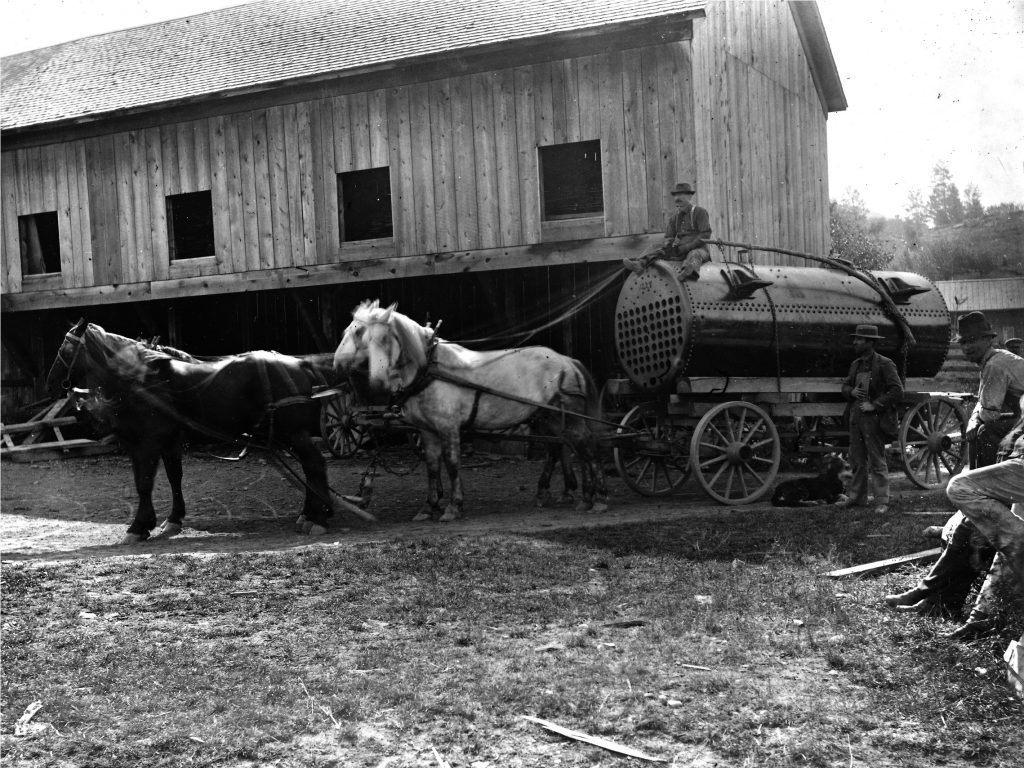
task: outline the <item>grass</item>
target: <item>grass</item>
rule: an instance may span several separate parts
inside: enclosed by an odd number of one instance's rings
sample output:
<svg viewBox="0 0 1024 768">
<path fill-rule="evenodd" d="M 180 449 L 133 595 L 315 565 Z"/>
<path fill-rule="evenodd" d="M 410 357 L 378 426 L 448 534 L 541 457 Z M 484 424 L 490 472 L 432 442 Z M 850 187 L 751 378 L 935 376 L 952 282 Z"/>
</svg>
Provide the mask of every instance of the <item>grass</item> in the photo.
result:
<svg viewBox="0 0 1024 768">
<path fill-rule="evenodd" d="M 954 646 L 937 635 L 952 625 L 895 615 L 879 607 L 880 595 L 911 583 L 914 571 L 840 583 L 820 575 L 828 569 L 924 548 L 916 533 L 921 517 L 878 521 L 827 510 L 747 512 L 670 523 L 552 531 L 534 535 L 427 539 L 326 547 L 289 553 L 80 561 L 43 567 L 3 565 L 3 764 L 30 766 L 434 766 L 433 747 L 453 766 L 614 766 L 626 760 L 602 749 L 561 739 L 520 718 L 530 714 L 662 756 L 676 765 L 763 766 L 847 766 L 1019 765 L 1024 706 L 1002 682 L 1001 654 L 1008 636 Z M 31 738 L 13 738 L 13 722 L 33 699 L 44 703 L 35 720 L 53 726 Z"/>
</svg>

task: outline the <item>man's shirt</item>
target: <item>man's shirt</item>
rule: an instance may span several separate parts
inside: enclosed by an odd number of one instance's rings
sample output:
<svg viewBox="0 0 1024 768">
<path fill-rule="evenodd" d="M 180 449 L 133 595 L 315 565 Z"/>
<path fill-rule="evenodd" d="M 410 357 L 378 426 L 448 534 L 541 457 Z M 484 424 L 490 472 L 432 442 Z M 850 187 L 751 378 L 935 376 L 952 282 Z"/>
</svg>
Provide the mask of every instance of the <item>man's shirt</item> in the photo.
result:
<svg viewBox="0 0 1024 768">
<path fill-rule="evenodd" d="M 1024 393 L 1024 359 L 1005 350 L 992 348 L 986 353 L 982 360 L 977 402 L 969 419 L 968 430 L 982 423 L 990 423 L 999 419 L 1003 412 L 1014 411 L 1017 402 Z"/>
</svg>

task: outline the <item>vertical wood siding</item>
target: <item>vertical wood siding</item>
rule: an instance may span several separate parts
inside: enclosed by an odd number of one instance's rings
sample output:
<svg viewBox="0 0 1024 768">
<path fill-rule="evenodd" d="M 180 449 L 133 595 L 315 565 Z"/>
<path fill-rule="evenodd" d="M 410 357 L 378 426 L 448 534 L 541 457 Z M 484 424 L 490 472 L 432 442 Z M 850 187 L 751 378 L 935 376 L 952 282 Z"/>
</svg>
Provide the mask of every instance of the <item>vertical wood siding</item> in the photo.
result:
<svg viewBox="0 0 1024 768">
<path fill-rule="evenodd" d="M 405 256 L 535 244 L 543 241 L 538 146 L 600 139 L 604 197 L 604 234 L 608 237 L 661 231 L 670 208 L 667 190 L 678 181 L 697 182 L 699 202 L 710 210 L 715 236 L 825 253 L 828 245 L 825 119 L 786 3 L 711 3 L 707 19 L 694 22 L 695 39 L 522 66 L 187 121 L 60 144 L 4 152 L 2 201 L 3 291 L 23 290 L 16 217 L 56 209 L 62 253 L 62 285 L 71 288 L 333 263 L 374 257 Z M 394 238 L 367 245 L 346 242 L 338 214 L 337 174 L 384 166 L 390 167 Z M 169 263 L 165 196 L 210 190 L 214 216 L 215 258 Z"/>
<path fill-rule="evenodd" d="M 705 19 L 694 21 L 693 56 L 693 84 L 698 196 L 698 202 L 709 210 L 714 236 L 727 240 L 774 246 L 826 256 L 830 247 L 827 170 L 826 117 L 787 2 L 773 1 L 712 3 L 707 6 Z M 758 262 L 807 265 L 802 259 L 759 254 Z"/>
</svg>

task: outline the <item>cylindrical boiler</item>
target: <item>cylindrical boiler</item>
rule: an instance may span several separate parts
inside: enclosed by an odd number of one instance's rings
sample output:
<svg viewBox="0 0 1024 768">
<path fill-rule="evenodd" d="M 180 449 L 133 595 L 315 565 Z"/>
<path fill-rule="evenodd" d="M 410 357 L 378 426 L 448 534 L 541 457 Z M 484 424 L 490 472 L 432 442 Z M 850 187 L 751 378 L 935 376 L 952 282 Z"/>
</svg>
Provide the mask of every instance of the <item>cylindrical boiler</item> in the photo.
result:
<svg viewBox="0 0 1024 768">
<path fill-rule="evenodd" d="M 879 293 L 864 282 L 837 268 L 753 266 L 728 262 L 703 264 L 698 281 L 682 279 L 680 262 L 657 261 L 641 274 L 627 277 L 617 302 L 615 325 L 616 347 L 621 368 L 640 389 L 651 391 L 670 386 L 680 377 L 715 376 L 750 377 L 845 377 L 854 354 L 850 336 L 857 324 L 875 324 L 885 339 L 876 346 L 879 352 L 894 359 L 908 377 L 934 377 L 946 357 L 950 336 L 948 311 L 942 296 L 929 280 L 911 272 L 871 271 L 910 328 L 916 342 L 904 361 L 900 350 L 902 332 L 887 311 Z"/>
</svg>

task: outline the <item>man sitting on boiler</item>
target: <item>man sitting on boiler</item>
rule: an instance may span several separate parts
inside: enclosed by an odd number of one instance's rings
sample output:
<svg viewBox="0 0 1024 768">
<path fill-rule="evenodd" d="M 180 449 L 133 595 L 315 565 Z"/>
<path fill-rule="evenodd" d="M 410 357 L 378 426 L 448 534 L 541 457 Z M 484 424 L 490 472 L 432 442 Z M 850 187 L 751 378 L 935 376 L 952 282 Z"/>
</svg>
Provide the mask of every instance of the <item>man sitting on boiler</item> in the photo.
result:
<svg viewBox="0 0 1024 768">
<path fill-rule="evenodd" d="M 699 266 L 711 260 L 710 252 L 704 242 L 712 236 L 708 212 L 704 208 L 693 205 L 692 200 L 695 190 L 689 183 L 678 183 L 671 192 L 676 210 L 669 218 L 666 225 L 665 238 L 661 246 L 654 250 L 635 257 L 622 260 L 624 267 L 639 275 L 654 259 L 659 258 L 684 262 L 682 273 L 684 279 L 699 279 Z"/>
</svg>

